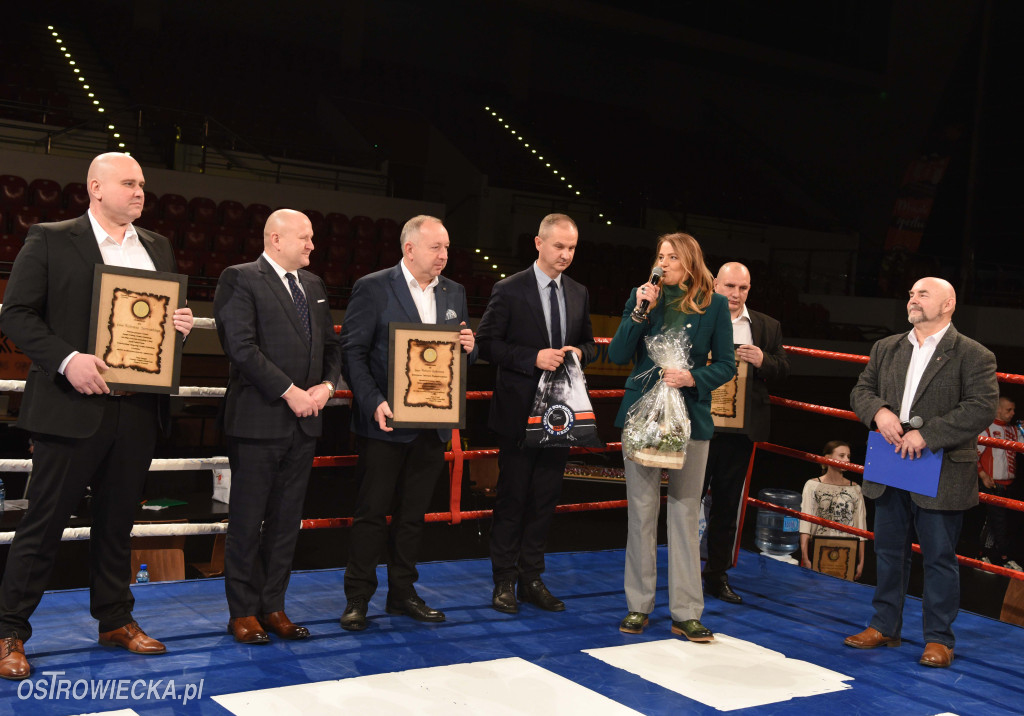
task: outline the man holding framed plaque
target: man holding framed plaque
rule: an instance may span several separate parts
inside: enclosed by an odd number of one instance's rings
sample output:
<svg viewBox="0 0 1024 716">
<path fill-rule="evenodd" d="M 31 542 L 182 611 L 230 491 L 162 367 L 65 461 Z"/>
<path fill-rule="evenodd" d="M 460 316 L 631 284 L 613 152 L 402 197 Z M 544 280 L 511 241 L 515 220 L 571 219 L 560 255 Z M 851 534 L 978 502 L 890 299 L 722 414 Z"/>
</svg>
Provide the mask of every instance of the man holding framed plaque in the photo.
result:
<svg viewBox="0 0 1024 716">
<path fill-rule="evenodd" d="M 441 219 L 420 214 L 405 223 L 400 237 L 404 256 L 398 265 L 360 278 L 354 285 L 342 327 L 343 375 L 354 394 L 351 429 L 359 438 L 358 469 L 361 479 L 350 537 L 349 559 L 345 575 L 346 608 L 339 622 L 344 629 L 357 632 L 366 628 L 368 603 L 378 586 L 376 568 L 382 554 L 389 549 L 387 611 L 427 622 L 444 622 L 445 614 L 428 606 L 416 593 L 416 557 L 425 514 L 444 463 L 444 447 L 451 437 L 451 427 L 460 422 L 459 407 L 464 404 L 463 353 L 473 362 L 476 355 L 475 337 L 469 328 L 465 287 L 440 275 L 446 264 L 450 239 Z M 390 527 L 385 519 L 394 502 L 395 506 Z"/>
<path fill-rule="evenodd" d="M 304 269 L 314 248 L 312 223 L 302 212 L 280 208 L 268 217 L 264 230 L 264 252 L 257 261 L 229 267 L 220 275 L 213 304 L 220 342 L 231 364 L 224 413 L 224 431 L 232 473 L 229 522 L 225 551 L 225 587 L 230 616 L 228 630 L 240 644 L 267 644 L 269 632 L 289 641 L 309 637 L 308 628 L 294 624 L 285 613 L 284 604 L 316 443 L 322 431 L 322 410 L 334 393 L 341 371 L 341 351 L 322 279 Z"/>
<path fill-rule="evenodd" d="M 738 540 L 737 525 L 742 506 L 746 472 L 754 442 L 769 440 L 771 411 L 767 382 L 783 381 L 789 374 L 789 361 L 782 344 L 781 326 L 777 320 L 746 307 L 751 281 L 749 270 L 741 263 L 731 262 L 722 265 L 715 280 L 715 291 L 728 299 L 732 322 L 739 376 L 749 383 L 749 391 L 742 394 L 745 410 L 729 417 L 736 427 L 724 428 L 719 424 L 722 417 L 715 409 L 715 395 L 712 413 L 716 426 L 715 434 L 710 444 L 705 473 L 704 493 L 711 488 L 711 507 L 706 529 L 708 558 L 704 571 L 705 589 L 707 593 L 723 601 L 738 604 L 743 600 L 730 586 L 726 573 L 733 565 Z M 715 393 L 729 388 L 728 383 Z"/>
<path fill-rule="evenodd" d="M 88 170 L 89 210 L 81 218 L 32 226 L 13 267 L 0 314 L 0 328 L 32 361 L 17 425 L 31 432 L 34 446 L 32 479 L 28 494 L 29 506 L 18 525 L 0 588 L 0 678 L 24 679 L 31 673 L 22 644 L 32 635 L 29 620 L 46 587 L 64 528 L 88 486 L 93 486 L 90 561 L 90 610 L 99 623 L 99 643 L 143 654 L 164 653 L 164 645 L 146 635 L 132 617 L 130 534 L 161 423 L 166 427 L 169 415 L 167 398 L 138 386 L 135 391 L 111 390 L 105 379 L 109 364 L 89 352 L 96 267 L 106 265 L 144 272 L 174 272 L 176 265 L 168 239 L 132 225 L 142 213 L 145 180 L 140 165 L 127 154 L 110 153 L 95 157 Z M 194 319 L 181 294 L 172 304 L 164 305 L 161 330 L 188 336 Z M 140 366 L 131 356 L 120 354 L 116 362 Z M 170 342 L 172 352 L 180 349 L 181 337 Z"/>
</svg>

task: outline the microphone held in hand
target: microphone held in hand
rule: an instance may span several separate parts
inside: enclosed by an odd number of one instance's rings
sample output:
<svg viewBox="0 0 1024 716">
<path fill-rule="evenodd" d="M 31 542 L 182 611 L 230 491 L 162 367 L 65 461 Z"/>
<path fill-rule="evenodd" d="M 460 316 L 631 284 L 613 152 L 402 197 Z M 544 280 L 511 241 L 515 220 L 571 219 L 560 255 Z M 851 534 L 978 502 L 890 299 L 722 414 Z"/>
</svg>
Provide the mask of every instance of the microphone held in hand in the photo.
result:
<svg viewBox="0 0 1024 716">
<path fill-rule="evenodd" d="M 650 299 L 644 297 L 632 312 L 632 319 L 639 322 L 645 319 L 649 310 L 650 304 Z M 663 276 L 664 272 L 661 267 L 655 267 L 652 272 L 649 282 L 652 286 L 657 286 Z"/>
<path fill-rule="evenodd" d="M 912 416 L 909 421 L 901 421 L 901 427 L 904 433 L 904 434 L 910 430 L 915 429 L 920 429 L 923 425 L 923 419 L 919 416 Z"/>
</svg>

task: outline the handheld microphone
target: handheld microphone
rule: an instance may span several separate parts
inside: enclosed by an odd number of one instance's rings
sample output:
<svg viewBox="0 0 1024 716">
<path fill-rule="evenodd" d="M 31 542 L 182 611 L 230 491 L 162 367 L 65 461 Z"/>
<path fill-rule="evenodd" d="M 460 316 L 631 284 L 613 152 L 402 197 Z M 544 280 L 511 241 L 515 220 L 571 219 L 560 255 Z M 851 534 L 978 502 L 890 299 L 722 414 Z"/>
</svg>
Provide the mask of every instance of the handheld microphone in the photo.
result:
<svg viewBox="0 0 1024 716">
<path fill-rule="evenodd" d="M 658 282 L 662 281 L 662 277 L 665 276 L 665 269 L 659 266 L 654 266 L 654 270 L 650 271 L 650 280 L 648 283 L 652 286 L 657 286 Z M 641 304 L 636 309 L 645 315 L 647 314 L 647 309 L 650 308 L 650 299 L 646 298 L 639 302 Z"/>
<path fill-rule="evenodd" d="M 909 421 L 901 421 L 901 427 L 904 433 L 905 433 L 912 429 L 920 429 L 923 425 L 923 419 L 919 416 L 912 416 Z"/>
</svg>

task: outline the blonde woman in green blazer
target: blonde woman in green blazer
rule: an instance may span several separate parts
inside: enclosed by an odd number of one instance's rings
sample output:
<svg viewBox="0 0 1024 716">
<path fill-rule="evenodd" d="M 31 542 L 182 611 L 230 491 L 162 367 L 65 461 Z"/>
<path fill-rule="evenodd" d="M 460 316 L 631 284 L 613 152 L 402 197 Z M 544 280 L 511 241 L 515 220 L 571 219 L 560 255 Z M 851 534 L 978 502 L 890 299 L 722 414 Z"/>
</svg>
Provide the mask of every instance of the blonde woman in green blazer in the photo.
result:
<svg viewBox="0 0 1024 716">
<path fill-rule="evenodd" d="M 669 386 L 681 390 L 691 421 L 691 438 L 684 467 L 669 471 L 668 502 L 668 541 L 669 597 L 673 633 L 698 642 L 713 641 L 713 633 L 699 622 L 703 609 L 698 532 L 698 521 L 708 445 L 714 431 L 710 410 L 711 391 L 728 381 L 735 373 L 733 338 L 727 299 L 713 292 L 713 278 L 705 264 L 699 243 L 689 234 L 675 233 L 662 236 L 658 241 L 656 265 L 664 271 L 660 287 L 647 283 L 637 288 L 627 301 L 619 327 L 609 347 L 609 359 L 622 365 L 634 360 L 635 367 L 626 382 L 625 394 L 615 425 L 622 428 L 629 407 L 657 383 L 659 375 L 642 339 L 671 330 L 685 330 L 691 340 L 691 370 L 666 369 L 661 376 Z M 625 569 L 625 590 L 629 612 L 619 625 L 622 632 L 641 634 L 655 603 L 657 530 L 660 501 L 661 470 L 624 459 L 628 504 L 628 532 Z M 642 318 L 633 311 L 642 300 L 650 301 L 650 311 Z"/>
</svg>

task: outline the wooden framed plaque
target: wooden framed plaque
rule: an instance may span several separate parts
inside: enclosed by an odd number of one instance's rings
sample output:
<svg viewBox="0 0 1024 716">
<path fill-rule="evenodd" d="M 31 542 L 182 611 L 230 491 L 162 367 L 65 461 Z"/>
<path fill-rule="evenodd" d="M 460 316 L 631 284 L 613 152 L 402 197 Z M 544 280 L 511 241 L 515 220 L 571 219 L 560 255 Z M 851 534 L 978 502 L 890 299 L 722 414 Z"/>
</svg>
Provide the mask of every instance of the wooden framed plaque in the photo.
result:
<svg viewBox="0 0 1024 716">
<path fill-rule="evenodd" d="M 460 342 L 461 326 L 445 324 L 390 323 L 389 330 L 388 402 L 395 417 L 387 420 L 387 426 L 399 428 L 465 428 L 465 392 L 467 359 Z"/>
<path fill-rule="evenodd" d="M 748 407 L 751 403 L 752 397 L 752 380 L 750 364 L 737 358 L 736 363 L 736 374 L 726 383 L 712 391 L 711 398 L 711 412 L 716 432 L 746 433 L 748 429 Z"/>
<path fill-rule="evenodd" d="M 853 581 L 855 576 L 860 539 L 854 538 L 831 537 L 816 537 L 813 541 L 812 569 L 821 573 Z"/>
<path fill-rule="evenodd" d="M 111 390 L 173 394 L 177 392 L 179 385 L 181 358 L 181 341 L 172 321 L 174 310 L 185 305 L 188 277 L 179 274 L 124 268 L 99 264 L 95 267 L 89 340 L 89 352 L 103 360 L 110 368 L 102 374 Z"/>
</svg>

